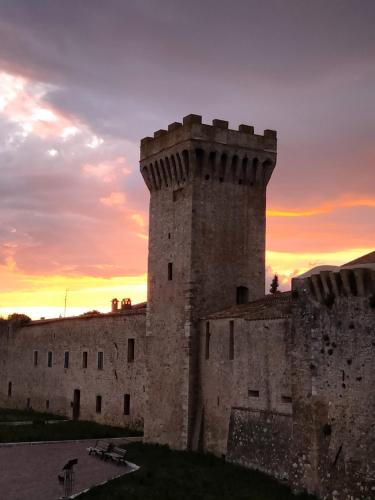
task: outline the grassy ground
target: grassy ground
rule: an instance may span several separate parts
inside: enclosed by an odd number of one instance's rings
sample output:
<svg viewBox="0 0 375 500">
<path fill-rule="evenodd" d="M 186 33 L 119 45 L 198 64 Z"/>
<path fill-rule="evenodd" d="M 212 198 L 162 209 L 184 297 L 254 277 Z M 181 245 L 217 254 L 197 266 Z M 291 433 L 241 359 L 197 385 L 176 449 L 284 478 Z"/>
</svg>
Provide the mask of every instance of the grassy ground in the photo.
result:
<svg viewBox="0 0 375 500">
<path fill-rule="evenodd" d="M 45 424 L 41 421 L 37 421 L 32 425 L 15 426 L 7 425 L 0 425 L 0 442 L 18 442 L 41 441 L 53 441 L 98 438 L 103 438 L 140 435 L 139 433 L 123 427 L 114 427 L 102 425 L 93 422 L 81 421 L 71 421 L 52 424 Z"/>
<path fill-rule="evenodd" d="M 314 499 L 306 495 L 294 496 L 287 487 L 281 485 L 264 474 L 248 470 L 226 463 L 222 460 L 211 455 L 203 455 L 187 452 L 180 452 L 172 451 L 167 447 L 137 443 L 126 444 L 129 460 L 141 466 L 139 471 L 129 474 L 97 488 L 82 496 L 82 500 L 157 500 L 279 500 Z"/>
<path fill-rule="evenodd" d="M 50 413 L 44 413 L 36 412 L 32 410 L 22 410 L 12 409 L 0 408 L 0 422 L 6 422 L 29 421 L 33 421 L 56 420 L 62 420 L 67 417 L 58 416 Z"/>
</svg>

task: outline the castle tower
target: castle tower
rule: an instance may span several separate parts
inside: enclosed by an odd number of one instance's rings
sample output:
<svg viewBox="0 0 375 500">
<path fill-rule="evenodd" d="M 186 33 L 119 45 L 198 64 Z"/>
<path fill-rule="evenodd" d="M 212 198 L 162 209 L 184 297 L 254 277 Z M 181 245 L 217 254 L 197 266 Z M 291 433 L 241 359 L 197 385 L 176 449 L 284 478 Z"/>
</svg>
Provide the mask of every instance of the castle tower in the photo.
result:
<svg viewBox="0 0 375 500">
<path fill-rule="evenodd" d="M 266 188 L 276 162 L 276 131 L 265 130 L 263 135 L 256 135 L 252 126 L 240 125 L 238 130 L 230 130 L 226 121 L 214 120 L 212 125 L 202 124 L 202 116 L 190 115 L 184 118 L 182 123 L 174 123 L 141 141 L 141 172 L 150 193 L 147 330 L 147 385 L 145 419 L 145 441 L 163 443 L 178 449 L 191 448 L 199 385 L 198 362 L 198 321 L 204 314 L 263 296 L 265 287 L 265 222 Z"/>
</svg>

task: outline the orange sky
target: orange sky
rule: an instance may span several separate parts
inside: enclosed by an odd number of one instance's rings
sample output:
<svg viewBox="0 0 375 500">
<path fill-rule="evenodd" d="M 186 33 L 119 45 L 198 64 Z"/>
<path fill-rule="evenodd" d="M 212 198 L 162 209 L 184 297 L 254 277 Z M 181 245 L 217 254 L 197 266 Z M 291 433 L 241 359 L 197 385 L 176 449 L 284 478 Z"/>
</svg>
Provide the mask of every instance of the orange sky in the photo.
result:
<svg viewBox="0 0 375 500">
<path fill-rule="evenodd" d="M 339 265 L 374 250 L 375 218 L 374 172 L 375 58 L 374 2 L 338 2 L 289 0 L 290 10 L 276 0 L 264 2 L 237 1 L 236 8 L 228 10 L 225 2 L 167 2 L 168 16 L 161 16 L 149 0 L 142 2 L 35 2 L 15 0 L 0 8 L 0 71 L 0 316 L 22 311 L 33 318 L 58 316 L 64 313 L 64 298 L 67 293 L 67 314 L 77 314 L 94 309 L 108 311 L 112 297 L 131 297 L 134 303 L 146 299 L 148 212 L 148 192 L 138 171 L 139 139 L 191 113 L 203 114 L 204 124 L 216 118 L 229 120 L 231 129 L 242 123 L 254 125 L 256 134 L 268 128 L 278 130 L 278 162 L 267 191 L 267 282 L 278 272 L 283 290 L 289 287 L 291 278 L 319 264 Z"/>
</svg>

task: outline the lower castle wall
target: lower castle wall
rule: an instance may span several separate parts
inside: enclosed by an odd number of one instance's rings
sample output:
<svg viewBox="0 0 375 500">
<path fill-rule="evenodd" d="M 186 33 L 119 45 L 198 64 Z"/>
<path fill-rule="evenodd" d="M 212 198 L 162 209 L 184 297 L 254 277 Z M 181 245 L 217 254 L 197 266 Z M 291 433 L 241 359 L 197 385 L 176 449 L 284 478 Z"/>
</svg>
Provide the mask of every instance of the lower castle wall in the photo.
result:
<svg viewBox="0 0 375 500">
<path fill-rule="evenodd" d="M 289 475 L 290 453 L 292 441 L 292 426 L 293 422 L 291 414 L 279 414 L 274 412 L 251 410 L 247 408 L 232 408 L 229 427 L 228 446 L 227 461 L 252 469 L 259 470 L 280 480 L 289 480 Z"/>
<path fill-rule="evenodd" d="M 143 429 L 145 377 L 144 344 L 145 340 L 145 313 L 133 313 L 131 314 L 119 314 L 97 317 L 69 318 L 62 320 L 35 322 L 28 325 L 0 335 L 0 351 L 7 351 L 5 364 L 0 370 L 0 406 L 5 407 L 22 409 L 27 407 L 28 402 L 34 410 L 51 412 L 72 418 L 72 405 L 74 390 L 80 389 L 80 418 L 113 425 L 128 426 L 139 429 Z M 135 339 L 135 351 L 134 361 L 128 362 L 128 338 Z M 124 394 L 130 394 L 130 415 L 124 415 Z M 101 413 L 96 412 L 96 395 L 102 396 L 102 406 Z M 103 369 L 98 369 L 98 351 L 103 351 Z M 69 368 L 64 368 L 64 351 L 69 351 Z M 88 368 L 83 368 L 83 350 L 88 352 Z M 47 366 L 47 354 L 50 350 L 53 354 L 52 368 Z M 38 351 L 38 365 L 34 366 L 34 351 Z M 9 381 L 12 386 L 11 395 L 8 396 Z"/>
<path fill-rule="evenodd" d="M 210 337 L 209 356 L 206 360 L 206 321 L 201 322 L 200 368 L 201 378 L 201 400 L 203 411 L 202 448 L 219 455 L 227 453 L 229 423 L 233 407 L 240 407 L 250 411 L 287 414 L 292 413 L 290 376 L 286 342 L 290 326 L 289 319 L 283 319 L 248 321 L 241 318 L 227 318 L 223 319 L 210 319 L 209 324 Z M 230 321 L 234 321 L 234 358 L 229 360 L 229 341 Z"/>
</svg>

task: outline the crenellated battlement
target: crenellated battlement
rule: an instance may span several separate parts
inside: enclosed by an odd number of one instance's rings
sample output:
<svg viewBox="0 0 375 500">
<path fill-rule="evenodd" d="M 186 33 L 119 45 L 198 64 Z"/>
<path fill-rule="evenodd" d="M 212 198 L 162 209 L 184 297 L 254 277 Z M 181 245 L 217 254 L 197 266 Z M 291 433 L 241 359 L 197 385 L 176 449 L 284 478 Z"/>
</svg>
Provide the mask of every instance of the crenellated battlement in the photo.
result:
<svg viewBox="0 0 375 500">
<path fill-rule="evenodd" d="M 301 292 L 310 296 L 316 302 L 323 304 L 328 304 L 336 298 L 343 297 L 369 297 L 375 294 L 375 270 L 370 266 L 358 267 L 352 268 L 343 267 L 336 270 L 323 270 L 318 273 L 301 278 L 296 278 L 292 280 L 292 287 L 294 291 Z"/>
<path fill-rule="evenodd" d="M 276 162 L 277 144 L 276 132 L 272 130 L 265 130 L 263 135 L 254 134 L 254 127 L 242 124 L 235 130 L 230 129 L 227 121 L 214 119 L 212 125 L 202 124 L 202 116 L 192 114 L 184 117 L 182 123 L 176 122 L 169 125 L 167 130 L 162 129 L 155 132 L 153 137 L 146 137 L 141 140 L 141 172 L 150 191 L 171 187 L 179 186 L 194 177 L 201 177 L 205 180 L 216 180 L 220 182 L 232 182 L 245 185 L 267 185 Z"/>
</svg>

